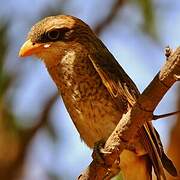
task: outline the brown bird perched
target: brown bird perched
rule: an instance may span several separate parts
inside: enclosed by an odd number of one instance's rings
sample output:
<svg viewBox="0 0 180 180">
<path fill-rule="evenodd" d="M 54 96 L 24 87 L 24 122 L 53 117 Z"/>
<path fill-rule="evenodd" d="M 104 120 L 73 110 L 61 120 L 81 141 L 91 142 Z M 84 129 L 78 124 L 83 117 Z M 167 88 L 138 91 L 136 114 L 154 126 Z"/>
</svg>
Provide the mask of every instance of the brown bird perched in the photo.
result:
<svg viewBox="0 0 180 180">
<path fill-rule="evenodd" d="M 112 132 L 121 118 L 123 114 L 127 112 L 133 105 L 140 94 L 136 86 L 102 42 L 95 34 L 88 25 L 79 19 L 68 15 L 60 15 L 45 18 L 33 26 L 28 36 L 27 40 L 21 48 L 19 54 L 22 57 L 34 55 L 43 60 L 63 99 L 65 105 L 81 137 L 89 147 L 93 148 L 94 144 L 102 139 L 106 140 Z M 158 180 L 165 179 L 163 167 L 173 176 L 177 175 L 175 167 L 165 154 L 158 134 L 150 122 L 146 122 L 143 127 L 139 131 L 135 142 L 133 142 L 134 150 L 124 150 L 120 156 L 120 167 L 126 180 L 150 180 L 152 177 L 151 168 L 153 167 Z"/>
</svg>

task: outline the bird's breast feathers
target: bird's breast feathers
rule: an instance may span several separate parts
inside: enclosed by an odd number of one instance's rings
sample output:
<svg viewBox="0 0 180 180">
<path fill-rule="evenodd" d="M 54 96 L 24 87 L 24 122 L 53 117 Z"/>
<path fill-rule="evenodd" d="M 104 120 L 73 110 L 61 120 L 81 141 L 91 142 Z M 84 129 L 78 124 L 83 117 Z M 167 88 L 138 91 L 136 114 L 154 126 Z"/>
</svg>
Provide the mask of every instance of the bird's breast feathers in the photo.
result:
<svg viewBox="0 0 180 180">
<path fill-rule="evenodd" d="M 58 65 L 48 69 L 48 70 L 60 91 L 67 109 L 76 127 L 79 132 L 81 137 L 88 145 L 88 146 L 93 147 L 94 143 L 99 140 L 103 138 L 107 138 L 113 130 L 121 117 L 122 113 L 114 103 L 106 88 L 103 84 L 98 74 L 94 68 L 91 62 L 84 58 L 85 59 L 80 60 L 81 57 L 76 56 L 75 52 L 70 51 L 63 57 Z"/>
</svg>

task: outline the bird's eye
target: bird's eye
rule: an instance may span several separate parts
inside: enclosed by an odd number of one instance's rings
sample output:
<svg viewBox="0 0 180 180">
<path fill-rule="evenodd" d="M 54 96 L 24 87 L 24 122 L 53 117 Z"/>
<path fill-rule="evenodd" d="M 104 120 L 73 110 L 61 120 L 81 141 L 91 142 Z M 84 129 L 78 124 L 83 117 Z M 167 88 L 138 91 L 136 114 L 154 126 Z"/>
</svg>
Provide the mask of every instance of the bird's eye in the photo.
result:
<svg viewBox="0 0 180 180">
<path fill-rule="evenodd" d="M 57 30 L 52 30 L 48 32 L 47 35 L 49 39 L 54 41 L 58 39 L 60 35 L 60 32 Z"/>
</svg>

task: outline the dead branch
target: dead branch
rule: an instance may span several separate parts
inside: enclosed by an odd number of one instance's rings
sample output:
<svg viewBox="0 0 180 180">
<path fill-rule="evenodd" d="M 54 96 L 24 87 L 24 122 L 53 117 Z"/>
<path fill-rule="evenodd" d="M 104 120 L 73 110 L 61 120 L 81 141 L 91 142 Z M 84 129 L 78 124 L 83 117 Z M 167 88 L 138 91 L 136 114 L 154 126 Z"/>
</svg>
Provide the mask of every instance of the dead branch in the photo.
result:
<svg viewBox="0 0 180 180">
<path fill-rule="evenodd" d="M 155 77 L 144 91 L 140 96 L 134 106 L 122 117 L 117 126 L 111 135 L 106 142 L 104 147 L 104 151 L 109 153 L 103 154 L 105 164 L 99 164 L 93 160 L 86 170 L 78 177 L 81 180 L 107 179 L 112 176 L 111 171 L 113 165 L 114 167 L 114 162 L 119 160 L 119 156 L 122 151 L 127 147 L 128 147 L 139 129 L 141 128 L 146 121 L 151 121 L 153 117 L 153 112 L 163 97 L 172 85 L 178 80 L 176 77 L 180 76 L 180 47 L 168 57 L 168 58 L 165 64 L 160 71 Z"/>
<path fill-rule="evenodd" d="M 180 113 L 180 110 L 178 111 L 173 112 L 160 115 L 153 115 L 153 119 L 151 120 L 157 120 L 171 116 L 176 115 Z"/>
<path fill-rule="evenodd" d="M 123 6 L 125 2 L 125 0 L 116 0 L 111 9 L 109 12 L 109 13 L 105 19 L 101 21 L 102 22 L 98 24 L 94 29 L 94 31 L 95 31 L 98 36 L 102 31 L 103 30 L 113 21 L 119 11 L 120 8 L 123 7 Z"/>
<path fill-rule="evenodd" d="M 40 115 L 39 120 L 37 124 L 31 128 L 25 131 L 25 132 L 28 136 L 31 140 L 32 138 L 40 128 L 42 128 L 45 124 L 46 123 L 47 123 L 51 109 L 52 109 L 52 107 L 55 103 L 59 97 L 59 93 L 57 92 L 55 92 L 55 93 L 51 95 L 45 104 L 43 110 Z"/>
</svg>

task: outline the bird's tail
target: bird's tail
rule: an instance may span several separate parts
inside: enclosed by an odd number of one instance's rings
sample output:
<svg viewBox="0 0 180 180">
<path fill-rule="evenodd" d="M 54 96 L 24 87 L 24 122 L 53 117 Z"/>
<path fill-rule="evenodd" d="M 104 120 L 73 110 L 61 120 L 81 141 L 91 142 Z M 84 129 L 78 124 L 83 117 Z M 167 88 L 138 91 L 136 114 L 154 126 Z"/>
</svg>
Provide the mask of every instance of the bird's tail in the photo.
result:
<svg viewBox="0 0 180 180">
<path fill-rule="evenodd" d="M 143 131 L 139 132 L 142 133 L 141 136 L 142 143 L 144 144 L 144 147 L 148 153 L 149 157 L 151 160 L 155 174 L 156 174 L 158 180 L 166 180 L 166 179 L 163 167 L 164 168 L 172 175 L 175 176 L 177 176 L 177 172 L 175 167 L 170 159 L 165 155 L 162 144 L 160 140 L 160 138 L 157 132 L 152 125 L 152 123 L 148 122 L 143 126 Z"/>
</svg>

